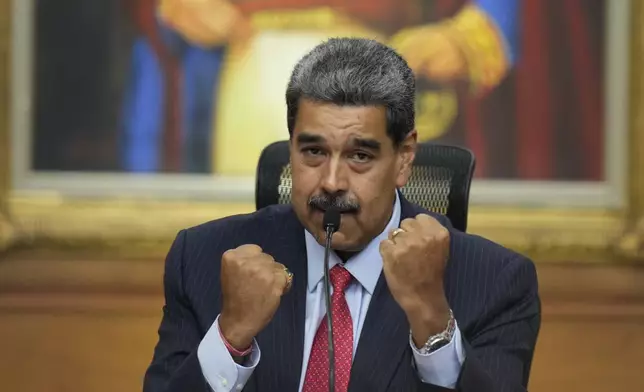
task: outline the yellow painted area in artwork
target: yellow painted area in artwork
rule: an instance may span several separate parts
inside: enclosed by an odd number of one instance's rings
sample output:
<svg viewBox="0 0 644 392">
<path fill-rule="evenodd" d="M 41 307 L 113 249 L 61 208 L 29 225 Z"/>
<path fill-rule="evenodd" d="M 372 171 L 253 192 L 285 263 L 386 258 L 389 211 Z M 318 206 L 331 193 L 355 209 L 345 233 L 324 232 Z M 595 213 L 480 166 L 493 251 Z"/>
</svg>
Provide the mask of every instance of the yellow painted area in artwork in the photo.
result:
<svg viewBox="0 0 644 392">
<path fill-rule="evenodd" d="M 265 146 L 275 141 L 288 138 L 286 115 L 285 90 L 294 65 L 315 46 L 331 37 L 348 36 L 373 38 L 382 42 L 384 38 L 377 32 L 331 8 L 318 8 L 314 9 L 255 13 L 250 22 L 256 31 L 249 42 L 229 44 L 222 71 L 215 115 L 213 146 L 213 172 L 220 175 L 234 175 L 245 176 L 254 174 L 260 153 Z M 421 141 L 434 139 L 446 131 L 453 121 L 457 112 L 457 101 L 455 92 L 450 89 L 440 91 L 420 92 L 417 98 L 417 128 Z"/>
<path fill-rule="evenodd" d="M 250 175 L 254 173 L 259 155 L 264 147 L 274 141 L 288 139 L 286 116 L 285 91 L 294 65 L 309 51 L 324 40 L 338 36 L 355 36 L 379 39 L 378 34 L 329 8 L 310 10 L 257 13 L 250 20 L 256 31 L 250 42 L 239 44 L 232 43 L 229 47 L 222 71 L 217 99 L 214 147 L 213 171 L 218 174 L 231 175 Z"/>
<path fill-rule="evenodd" d="M 460 47 L 467 59 L 470 80 L 473 93 L 490 90 L 497 86 L 507 74 L 511 66 L 506 53 L 502 36 L 492 19 L 481 9 L 474 5 L 468 5 L 451 20 L 446 23 L 447 28 L 455 42 L 458 42 Z"/>
</svg>

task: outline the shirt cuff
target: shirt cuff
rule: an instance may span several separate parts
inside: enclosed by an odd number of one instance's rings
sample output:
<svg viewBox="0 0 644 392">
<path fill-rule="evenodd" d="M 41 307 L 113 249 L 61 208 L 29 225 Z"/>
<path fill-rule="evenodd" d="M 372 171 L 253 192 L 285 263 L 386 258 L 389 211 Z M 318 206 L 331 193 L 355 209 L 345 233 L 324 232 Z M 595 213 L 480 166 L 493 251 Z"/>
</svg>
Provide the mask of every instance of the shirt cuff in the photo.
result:
<svg viewBox="0 0 644 392">
<path fill-rule="evenodd" d="M 465 359 L 465 352 L 462 341 L 460 330 L 457 323 L 452 340 L 448 344 L 433 352 L 428 354 L 421 354 L 416 347 L 410 337 L 410 344 L 412 348 L 415 365 L 419 376 L 422 382 L 446 388 L 453 389 L 457 382 L 462 365 Z"/>
<path fill-rule="evenodd" d="M 253 340 L 252 347 L 252 351 L 247 361 L 243 366 L 236 363 L 233 359 L 226 347 L 221 337 L 219 328 L 218 317 L 217 318 L 199 345 L 197 352 L 197 356 L 205 379 L 213 390 L 226 392 L 235 391 L 241 391 L 252 374 L 259 362 L 261 355 L 257 342 Z"/>
</svg>

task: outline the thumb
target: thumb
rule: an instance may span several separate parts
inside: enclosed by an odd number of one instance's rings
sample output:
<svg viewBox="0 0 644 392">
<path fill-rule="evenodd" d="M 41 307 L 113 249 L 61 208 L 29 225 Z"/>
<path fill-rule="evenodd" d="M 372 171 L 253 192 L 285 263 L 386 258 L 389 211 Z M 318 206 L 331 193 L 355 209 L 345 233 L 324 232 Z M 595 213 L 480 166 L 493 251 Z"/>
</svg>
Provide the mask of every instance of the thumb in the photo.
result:
<svg viewBox="0 0 644 392">
<path fill-rule="evenodd" d="M 394 243 L 391 239 L 386 239 L 380 242 L 379 250 L 384 262 L 386 262 L 390 257 L 393 251 Z"/>
</svg>

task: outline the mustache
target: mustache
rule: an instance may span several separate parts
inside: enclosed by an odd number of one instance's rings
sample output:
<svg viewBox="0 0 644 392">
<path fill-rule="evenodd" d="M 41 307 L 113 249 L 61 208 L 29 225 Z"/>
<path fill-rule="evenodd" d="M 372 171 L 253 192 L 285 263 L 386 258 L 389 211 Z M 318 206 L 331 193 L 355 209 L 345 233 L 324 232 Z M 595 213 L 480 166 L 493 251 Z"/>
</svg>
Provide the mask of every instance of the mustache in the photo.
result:
<svg viewBox="0 0 644 392">
<path fill-rule="evenodd" d="M 359 202 L 339 195 L 322 194 L 313 196 L 309 199 L 308 204 L 311 207 L 316 209 L 325 211 L 333 209 L 341 213 L 357 213 L 360 209 Z"/>
</svg>

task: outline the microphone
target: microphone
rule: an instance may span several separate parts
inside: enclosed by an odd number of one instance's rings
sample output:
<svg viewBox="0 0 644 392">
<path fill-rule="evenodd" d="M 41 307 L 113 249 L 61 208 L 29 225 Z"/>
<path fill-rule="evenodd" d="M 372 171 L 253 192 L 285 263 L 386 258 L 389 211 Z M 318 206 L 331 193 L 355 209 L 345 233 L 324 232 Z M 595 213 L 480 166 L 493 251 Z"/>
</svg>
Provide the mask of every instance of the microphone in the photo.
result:
<svg viewBox="0 0 644 392">
<path fill-rule="evenodd" d="M 329 370 L 329 392 L 335 392 L 335 369 L 332 319 L 331 310 L 330 278 L 329 275 L 329 258 L 331 247 L 332 234 L 339 230 L 341 219 L 341 215 L 339 211 L 335 209 L 329 209 L 325 211 L 323 219 L 323 226 L 326 232 L 326 241 L 324 259 L 324 277 L 325 299 L 327 314 L 328 344 Z"/>
</svg>

